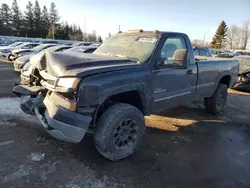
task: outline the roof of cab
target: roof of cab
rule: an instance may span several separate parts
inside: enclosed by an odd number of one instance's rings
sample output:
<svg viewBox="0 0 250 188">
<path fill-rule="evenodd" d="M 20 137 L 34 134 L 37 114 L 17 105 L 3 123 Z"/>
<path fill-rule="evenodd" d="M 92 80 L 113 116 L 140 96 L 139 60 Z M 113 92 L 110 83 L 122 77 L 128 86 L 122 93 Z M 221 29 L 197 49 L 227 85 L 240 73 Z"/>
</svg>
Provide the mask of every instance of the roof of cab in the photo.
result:
<svg viewBox="0 0 250 188">
<path fill-rule="evenodd" d="M 118 32 L 118 34 L 138 34 L 145 35 L 143 34 L 148 35 L 160 36 L 164 34 L 174 34 L 187 35 L 184 33 L 179 32 L 165 31 L 157 31 L 159 30 L 151 31 L 135 30 L 130 30 L 126 32 Z"/>
</svg>

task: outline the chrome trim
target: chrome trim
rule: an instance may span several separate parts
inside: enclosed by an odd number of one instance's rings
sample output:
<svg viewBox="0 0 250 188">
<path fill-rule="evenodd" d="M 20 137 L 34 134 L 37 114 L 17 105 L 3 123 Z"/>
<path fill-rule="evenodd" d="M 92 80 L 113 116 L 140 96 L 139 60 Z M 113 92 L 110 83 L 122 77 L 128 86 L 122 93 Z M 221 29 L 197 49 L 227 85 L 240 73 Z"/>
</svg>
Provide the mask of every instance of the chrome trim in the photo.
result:
<svg viewBox="0 0 250 188">
<path fill-rule="evenodd" d="M 169 99 L 181 96 L 186 95 L 191 93 L 191 91 L 183 93 L 182 93 L 170 96 L 158 99 L 154 100 L 154 102 L 157 102 Z"/>
<path fill-rule="evenodd" d="M 50 75 L 43 70 L 44 71 L 41 71 L 39 72 L 42 77 L 46 80 L 51 80 L 55 81 L 57 78 L 53 76 Z"/>
<path fill-rule="evenodd" d="M 160 89 L 155 89 L 154 94 L 164 92 L 166 91 L 166 89 L 162 89 L 158 88 Z"/>
<path fill-rule="evenodd" d="M 197 85 L 197 88 L 206 87 L 212 85 L 214 85 L 215 82 L 209 82 L 211 83 L 201 84 Z"/>
</svg>

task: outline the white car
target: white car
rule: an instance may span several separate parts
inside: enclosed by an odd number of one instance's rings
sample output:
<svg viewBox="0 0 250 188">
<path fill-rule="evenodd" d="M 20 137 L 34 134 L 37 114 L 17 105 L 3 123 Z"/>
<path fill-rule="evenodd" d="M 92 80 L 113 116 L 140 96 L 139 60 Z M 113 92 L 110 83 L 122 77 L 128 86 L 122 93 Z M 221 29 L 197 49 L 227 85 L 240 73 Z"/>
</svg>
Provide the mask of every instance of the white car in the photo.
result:
<svg viewBox="0 0 250 188">
<path fill-rule="evenodd" d="M 4 58 L 8 58 L 9 54 L 10 56 L 11 50 L 12 50 L 16 48 L 22 44 L 24 43 L 22 42 L 15 42 L 7 46 L 4 46 L 0 47 L 0 57 Z"/>
<path fill-rule="evenodd" d="M 17 54 L 19 54 L 21 52 L 25 52 L 30 50 L 31 49 L 35 48 L 37 46 L 41 45 L 40 43 L 26 42 L 28 43 L 24 43 L 16 48 L 12 50 L 11 51 L 11 52 L 8 57 L 8 60 L 11 61 L 15 60 L 17 58 Z"/>
</svg>

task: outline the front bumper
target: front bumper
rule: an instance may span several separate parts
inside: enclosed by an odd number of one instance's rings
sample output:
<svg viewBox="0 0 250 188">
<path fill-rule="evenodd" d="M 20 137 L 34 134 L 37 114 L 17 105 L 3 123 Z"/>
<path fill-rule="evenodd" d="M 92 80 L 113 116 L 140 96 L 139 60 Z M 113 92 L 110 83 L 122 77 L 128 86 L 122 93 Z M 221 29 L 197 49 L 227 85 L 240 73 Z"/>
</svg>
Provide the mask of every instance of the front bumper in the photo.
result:
<svg viewBox="0 0 250 188">
<path fill-rule="evenodd" d="M 55 138 L 62 140 L 67 142 L 76 143 L 80 142 L 83 138 L 89 127 L 89 125 L 92 119 L 90 116 L 86 116 L 73 112 L 69 111 L 58 106 L 52 101 L 50 100 L 48 94 L 43 101 L 46 109 L 43 115 L 38 107 L 35 108 L 35 113 L 38 118 L 48 133 Z"/>
<path fill-rule="evenodd" d="M 23 85 L 19 85 L 14 88 L 13 92 L 19 96 L 21 96 L 21 108 L 25 113 L 32 114 L 36 114 L 41 123 L 48 133 L 52 136 L 60 140 L 68 142 L 76 143 L 80 142 L 83 138 L 88 129 L 92 119 L 91 115 L 84 115 L 74 112 L 68 110 L 56 104 L 57 103 L 61 104 L 63 101 L 52 101 L 57 99 L 52 97 L 49 91 L 44 99 L 41 93 L 36 96 L 37 92 L 41 92 L 43 88 L 38 86 L 31 87 Z M 31 98 L 35 95 L 36 97 Z"/>
</svg>

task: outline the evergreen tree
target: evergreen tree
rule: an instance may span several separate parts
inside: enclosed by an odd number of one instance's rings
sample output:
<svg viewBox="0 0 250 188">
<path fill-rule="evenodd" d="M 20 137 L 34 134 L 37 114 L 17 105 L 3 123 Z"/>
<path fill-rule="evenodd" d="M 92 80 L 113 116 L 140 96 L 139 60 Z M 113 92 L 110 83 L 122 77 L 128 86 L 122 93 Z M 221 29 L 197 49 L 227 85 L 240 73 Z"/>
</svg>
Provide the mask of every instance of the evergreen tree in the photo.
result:
<svg viewBox="0 0 250 188">
<path fill-rule="evenodd" d="M 68 22 L 66 22 L 65 25 L 64 29 L 65 35 L 65 40 L 69 40 L 70 28 L 68 24 Z"/>
<path fill-rule="evenodd" d="M 52 33 L 52 37 L 53 39 L 56 33 L 56 31 L 58 24 L 59 20 L 60 22 L 60 16 L 59 18 L 58 12 L 56 8 L 56 6 L 54 2 L 52 2 L 50 8 L 50 15 L 49 13 L 50 17 L 50 30 L 51 30 L 50 32 Z"/>
<path fill-rule="evenodd" d="M 97 40 L 98 40 L 99 43 L 102 43 L 103 41 L 102 37 L 99 35 Z"/>
<path fill-rule="evenodd" d="M 211 44 L 212 48 L 216 48 L 218 49 L 222 48 L 224 43 L 226 42 L 227 30 L 228 28 L 224 20 L 220 23 L 220 24 L 212 40 Z"/>
<path fill-rule="evenodd" d="M 67 22 L 66 23 L 62 22 L 62 23 L 58 25 L 57 29 L 56 38 L 65 40 L 69 40 L 69 36 L 70 32 L 69 30 L 69 26 Z"/>
<path fill-rule="evenodd" d="M 23 13 L 25 13 L 24 18 L 25 31 L 25 35 L 29 37 L 36 37 L 36 34 L 34 32 L 34 21 L 33 6 L 31 2 L 29 1 L 27 6 L 26 7 L 26 11 Z"/>
<path fill-rule="evenodd" d="M 3 27 L 4 29 L 3 24 L 1 17 L 1 12 L 0 14 L 0 35 L 4 34 L 3 33 Z"/>
<path fill-rule="evenodd" d="M 22 35 L 22 30 L 21 32 L 22 26 L 22 13 L 17 3 L 17 0 L 13 0 L 12 7 L 11 15 L 12 13 L 11 20 L 11 25 L 13 33 L 13 35 L 18 36 Z"/>
<path fill-rule="evenodd" d="M 49 31 L 50 27 L 50 23 L 49 14 L 46 6 L 44 6 L 42 12 L 41 18 L 42 28 L 42 34 L 43 32 L 42 36 L 45 38 Z"/>
<path fill-rule="evenodd" d="M 71 27 L 70 25 L 69 34 L 69 39 L 72 40 L 82 41 L 83 37 L 83 33 L 79 25 L 78 28 L 74 23 Z"/>
<path fill-rule="evenodd" d="M 43 37 L 42 25 L 41 22 L 42 20 L 41 13 L 42 15 L 41 11 L 38 1 L 36 0 L 35 2 L 34 9 L 34 13 L 33 11 L 34 17 L 34 31 L 36 35 L 36 37 Z"/>
<path fill-rule="evenodd" d="M 9 6 L 7 6 L 9 5 L 4 3 L 1 5 L 0 12 L 0 18 L 2 23 L 0 24 L 2 24 L 1 33 L 3 35 L 11 35 L 11 21 L 10 23 L 11 17 L 11 11 Z"/>
</svg>

